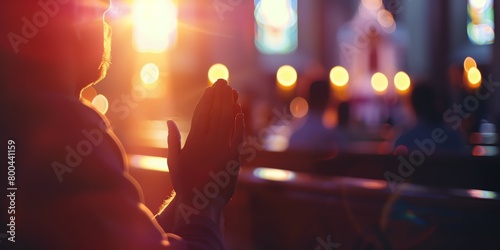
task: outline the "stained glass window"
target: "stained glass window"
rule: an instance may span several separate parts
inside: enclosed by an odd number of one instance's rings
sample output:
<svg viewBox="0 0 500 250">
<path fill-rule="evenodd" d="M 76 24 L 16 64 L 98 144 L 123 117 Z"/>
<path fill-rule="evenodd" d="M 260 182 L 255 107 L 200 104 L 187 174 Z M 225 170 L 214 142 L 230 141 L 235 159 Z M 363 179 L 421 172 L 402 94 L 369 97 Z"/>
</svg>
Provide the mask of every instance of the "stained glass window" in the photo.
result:
<svg viewBox="0 0 500 250">
<path fill-rule="evenodd" d="M 297 0 L 255 0 L 255 10 L 254 14 L 256 23 L 255 45 L 259 51 L 265 54 L 285 54 L 290 53 L 296 50 L 298 43 L 297 20 Z"/>
<path fill-rule="evenodd" d="M 467 31 L 470 41 L 475 44 L 480 45 L 492 44 L 495 38 L 494 23 L 494 19 L 493 0 L 468 0 L 468 22 Z"/>
</svg>

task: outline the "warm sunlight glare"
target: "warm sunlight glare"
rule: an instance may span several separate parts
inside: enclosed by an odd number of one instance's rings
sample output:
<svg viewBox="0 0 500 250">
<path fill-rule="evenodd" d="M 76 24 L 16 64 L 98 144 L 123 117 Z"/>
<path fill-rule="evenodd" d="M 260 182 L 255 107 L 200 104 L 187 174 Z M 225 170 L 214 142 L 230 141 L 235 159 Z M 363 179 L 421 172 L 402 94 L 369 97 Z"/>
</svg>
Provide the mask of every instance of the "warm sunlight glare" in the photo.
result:
<svg viewBox="0 0 500 250">
<path fill-rule="evenodd" d="M 172 0 L 134 0 L 132 17 L 133 21 L 134 48 L 139 52 L 146 53 L 162 53 L 174 42 L 177 26 L 177 7 L 173 4 Z"/>
<path fill-rule="evenodd" d="M 129 158 L 130 166 L 144 169 L 160 171 L 165 172 L 169 172 L 168 166 L 167 163 L 167 158 L 163 157 L 152 156 L 142 155 L 129 155 Z"/>
<path fill-rule="evenodd" d="M 382 5 L 382 0 L 362 0 L 362 5 L 368 9 L 375 10 L 379 9 Z"/>
</svg>

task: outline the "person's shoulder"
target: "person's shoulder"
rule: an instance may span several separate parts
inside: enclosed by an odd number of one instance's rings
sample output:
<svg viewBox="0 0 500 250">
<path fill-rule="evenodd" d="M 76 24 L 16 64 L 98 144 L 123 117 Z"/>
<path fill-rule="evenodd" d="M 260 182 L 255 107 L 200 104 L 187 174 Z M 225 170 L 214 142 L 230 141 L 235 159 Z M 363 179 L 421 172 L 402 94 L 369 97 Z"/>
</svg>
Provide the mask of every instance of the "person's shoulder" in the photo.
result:
<svg viewBox="0 0 500 250">
<path fill-rule="evenodd" d="M 77 127 L 101 125 L 109 127 L 109 125 L 105 117 L 100 114 L 97 110 L 92 107 L 91 103 L 67 96 L 61 95 L 47 95 L 40 96 L 37 102 L 40 106 L 40 111 L 55 122 L 59 122 L 64 121 L 64 123 L 58 123 L 61 125 L 71 127 Z"/>
<path fill-rule="evenodd" d="M 9 135 L 16 143 L 19 155 L 24 155 L 19 160 L 20 172 L 39 177 L 35 179 L 30 178 L 26 182 L 33 189 L 41 183 L 45 186 L 58 189 L 60 183 L 74 187 L 87 187 L 85 183 L 90 183 L 111 186 L 124 181 L 121 177 L 126 171 L 126 161 L 124 151 L 121 145 L 114 135 L 106 119 L 95 110 L 76 98 L 56 95 L 42 95 L 16 106 L 19 108 L 17 118 L 9 123 Z"/>
<path fill-rule="evenodd" d="M 111 130 L 109 123 L 105 117 L 100 114 L 96 110 L 77 99 L 68 96 L 53 94 L 41 94 L 32 98 L 28 101 L 21 102 L 16 105 L 15 117 L 8 122 L 9 133 L 13 139 L 19 140 L 19 143 L 25 147 L 26 153 L 38 157 L 45 155 L 55 158 L 60 158 L 65 159 L 65 156 L 77 153 L 84 156 L 91 153 L 93 158 L 106 154 L 109 159 L 114 155 L 120 162 L 122 159 L 122 149 Z"/>
</svg>

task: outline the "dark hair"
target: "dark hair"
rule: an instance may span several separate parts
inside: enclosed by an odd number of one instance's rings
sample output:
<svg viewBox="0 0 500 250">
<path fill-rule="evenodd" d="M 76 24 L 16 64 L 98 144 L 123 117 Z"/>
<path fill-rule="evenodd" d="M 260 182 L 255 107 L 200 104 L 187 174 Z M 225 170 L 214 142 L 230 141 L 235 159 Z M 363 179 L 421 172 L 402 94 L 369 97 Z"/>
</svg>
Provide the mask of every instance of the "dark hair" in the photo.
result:
<svg viewBox="0 0 500 250">
<path fill-rule="evenodd" d="M 319 80 L 321 81 L 314 81 L 310 86 L 309 96 L 308 101 L 311 111 L 323 112 L 326 108 L 329 102 L 330 98 L 330 85 L 329 81 L 323 80 Z"/>
<path fill-rule="evenodd" d="M 426 79 L 425 81 L 417 82 L 414 87 L 412 91 L 411 98 L 411 103 L 413 107 L 415 113 L 419 119 L 423 119 L 430 122 L 442 122 L 442 100 L 439 98 L 437 90 L 433 87 L 435 83 Z"/>
</svg>

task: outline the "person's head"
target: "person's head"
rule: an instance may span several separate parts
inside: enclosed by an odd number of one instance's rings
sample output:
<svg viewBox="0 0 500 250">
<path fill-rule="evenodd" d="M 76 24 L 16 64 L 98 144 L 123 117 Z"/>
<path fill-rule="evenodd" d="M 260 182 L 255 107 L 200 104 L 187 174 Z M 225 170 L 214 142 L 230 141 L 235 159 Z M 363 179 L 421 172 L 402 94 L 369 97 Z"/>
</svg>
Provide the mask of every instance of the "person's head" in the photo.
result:
<svg viewBox="0 0 500 250">
<path fill-rule="evenodd" d="M 76 95 L 80 93 L 81 89 L 102 79 L 106 72 L 110 58 L 110 28 L 103 20 L 104 14 L 110 6 L 110 0 L 2 0 L 0 4 L 0 61 L 0 79 L 2 83 L 2 91 L 13 92 L 29 92 L 48 91 Z"/>
<path fill-rule="evenodd" d="M 349 102 L 345 101 L 344 101 L 339 104 L 337 112 L 338 116 L 338 125 L 341 127 L 348 127 L 350 118 L 350 106 Z"/>
<path fill-rule="evenodd" d="M 319 81 L 314 81 L 310 86 L 309 94 L 308 99 L 308 103 L 311 111 L 321 113 L 325 111 L 328 105 L 330 98 L 330 85 L 329 81 L 321 80 Z"/>
<path fill-rule="evenodd" d="M 437 83 L 430 81 L 422 81 L 416 83 L 412 91 L 411 98 L 411 103 L 414 111 L 418 119 L 423 120 L 430 122 L 442 122 L 443 101 L 438 95 L 438 93 L 433 85 Z"/>
</svg>

